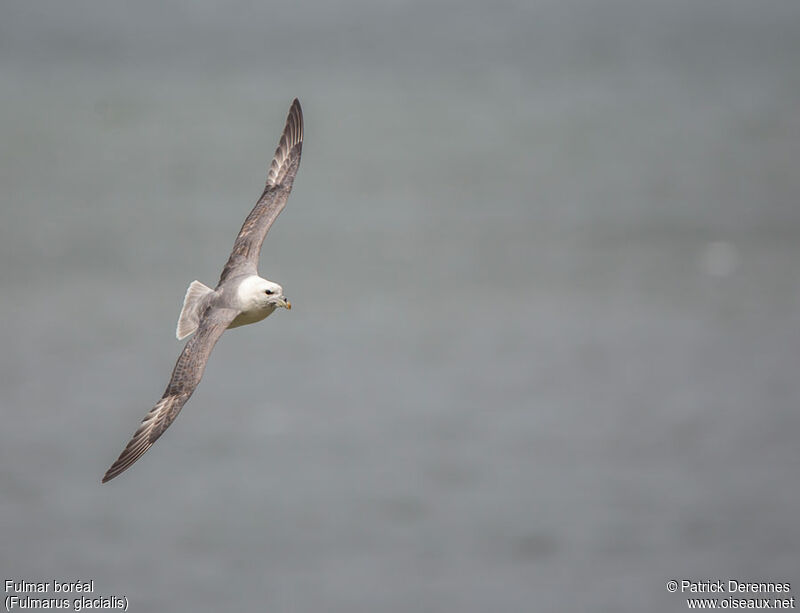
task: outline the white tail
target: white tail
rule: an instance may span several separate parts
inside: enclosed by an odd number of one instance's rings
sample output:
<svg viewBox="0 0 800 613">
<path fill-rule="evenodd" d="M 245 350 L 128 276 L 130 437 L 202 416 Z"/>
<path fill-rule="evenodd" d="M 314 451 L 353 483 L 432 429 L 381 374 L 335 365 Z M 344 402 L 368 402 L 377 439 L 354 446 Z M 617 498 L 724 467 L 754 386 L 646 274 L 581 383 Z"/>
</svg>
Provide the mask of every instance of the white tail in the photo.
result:
<svg viewBox="0 0 800 613">
<path fill-rule="evenodd" d="M 199 323 L 198 305 L 203 296 L 215 291 L 196 280 L 189 285 L 187 290 L 177 324 L 176 333 L 178 340 L 182 340 L 190 335 L 197 330 Z"/>
</svg>

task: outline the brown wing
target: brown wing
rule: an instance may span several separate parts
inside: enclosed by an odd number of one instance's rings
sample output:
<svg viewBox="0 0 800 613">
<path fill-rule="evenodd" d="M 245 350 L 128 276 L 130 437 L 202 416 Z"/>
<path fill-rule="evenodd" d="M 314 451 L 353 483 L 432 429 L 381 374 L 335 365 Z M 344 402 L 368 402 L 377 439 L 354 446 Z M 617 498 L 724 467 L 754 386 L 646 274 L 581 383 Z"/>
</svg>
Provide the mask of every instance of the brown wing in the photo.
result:
<svg viewBox="0 0 800 613">
<path fill-rule="evenodd" d="M 256 274 L 261 247 L 268 231 L 277 216 L 284 208 L 292 187 L 300 163 L 303 135 L 303 116 L 299 101 L 295 99 L 290 108 L 285 127 L 269 169 L 265 189 L 257 203 L 246 219 L 235 241 L 232 252 L 222 272 L 219 284 L 233 274 L 243 273 Z"/>
<path fill-rule="evenodd" d="M 188 341 L 177 361 L 170 381 L 161 399 L 146 416 L 121 454 L 104 475 L 102 482 L 107 482 L 122 473 L 141 457 L 155 442 L 174 420 L 201 380 L 207 361 L 216 342 L 238 313 L 233 309 L 212 309 L 204 316 L 194 337 Z"/>
</svg>

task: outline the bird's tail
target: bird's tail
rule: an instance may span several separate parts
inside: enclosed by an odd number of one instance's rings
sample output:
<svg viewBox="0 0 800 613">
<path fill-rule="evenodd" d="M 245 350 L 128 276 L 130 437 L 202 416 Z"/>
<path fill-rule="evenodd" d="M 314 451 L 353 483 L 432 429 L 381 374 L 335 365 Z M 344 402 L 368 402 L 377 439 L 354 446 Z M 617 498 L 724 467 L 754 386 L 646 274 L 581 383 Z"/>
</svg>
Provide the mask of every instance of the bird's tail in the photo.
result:
<svg viewBox="0 0 800 613">
<path fill-rule="evenodd" d="M 196 280 L 189 285 L 187 290 L 179 317 L 176 330 L 176 336 L 178 340 L 182 340 L 190 335 L 197 330 L 199 323 L 199 311 L 198 307 L 201 299 L 209 293 L 215 291 Z"/>
</svg>

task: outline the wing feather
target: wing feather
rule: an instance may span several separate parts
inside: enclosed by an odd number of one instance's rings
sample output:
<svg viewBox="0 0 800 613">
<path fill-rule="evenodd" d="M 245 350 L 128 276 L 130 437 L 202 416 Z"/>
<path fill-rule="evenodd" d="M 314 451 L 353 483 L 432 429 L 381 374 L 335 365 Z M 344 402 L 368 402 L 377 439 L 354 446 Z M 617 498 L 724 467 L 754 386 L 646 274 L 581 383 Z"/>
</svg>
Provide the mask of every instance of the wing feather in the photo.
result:
<svg viewBox="0 0 800 613">
<path fill-rule="evenodd" d="M 285 206 L 298 170 L 302 151 L 303 131 L 303 115 L 299 101 L 295 98 L 289 111 L 285 126 L 268 172 L 266 186 L 259 200 L 246 219 L 235 241 L 233 249 L 220 277 L 219 285 L 234 273 L 256 274 L 258 261 L 263 242 L 273 222 Z"/>
<path fill-rule="evenodd" d="M 207 361 L 217 341 L 236 315 L 237 311 L 233 309 L 215 309 L 209 308 L 201 322 L 196 334 L 185 346 L 175 365 L 170 381 L 162 397 L 147 414 L 119 457 L 111 466 L 102 479 L 103 484 L 119 475 L 139 459 L 155 442 L 174 420 L 201 380 Z"/>
</svg>

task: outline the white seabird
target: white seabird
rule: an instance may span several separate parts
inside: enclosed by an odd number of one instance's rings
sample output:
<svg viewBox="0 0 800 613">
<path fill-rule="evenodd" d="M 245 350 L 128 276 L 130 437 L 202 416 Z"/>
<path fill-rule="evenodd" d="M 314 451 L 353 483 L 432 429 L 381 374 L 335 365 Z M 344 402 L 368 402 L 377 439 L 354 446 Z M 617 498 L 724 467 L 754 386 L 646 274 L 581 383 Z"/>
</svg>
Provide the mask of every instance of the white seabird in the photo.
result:
<svg viewBox="0 0 800 613">
<path fill-rule="evenodd" d="M 199 383 L 214 345 L 226 329 L 261 321 L 278 307 L 291 308 L 281 286 L 258 275 L 257 266 L 262 244 L 270 227 L 287 202 L 300 163 L 303 135 L 303 117 L 299 101 L 295 99 L 290 108 L 285 127 L 269 169 L 265 188 L 257 203 L 246 219 L 235 241 L 234 246 L 215 289 L 211 289 L 198 281 L 193 281 L 187 290 L 177 325 L 176 336 L 180 340 L 194 333 L 194 337 L 187 342 L 176 363 L 169 383 L 162 397 L 146 416 L 121 454 L 104 475 L 102 482 L 107 482 L 126 470 L 146 452 L 172 423 Z"/>
</svg>

